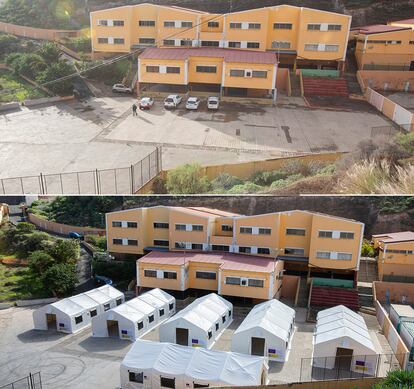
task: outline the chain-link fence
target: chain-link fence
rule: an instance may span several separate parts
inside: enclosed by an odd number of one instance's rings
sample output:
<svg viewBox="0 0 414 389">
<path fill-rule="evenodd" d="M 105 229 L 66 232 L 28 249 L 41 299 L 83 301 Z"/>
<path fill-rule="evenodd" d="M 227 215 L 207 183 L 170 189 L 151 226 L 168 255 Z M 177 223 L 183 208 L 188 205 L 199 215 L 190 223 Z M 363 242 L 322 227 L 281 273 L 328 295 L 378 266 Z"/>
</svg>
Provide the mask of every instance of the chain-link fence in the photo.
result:
<svg viewBox="0 0 414 389">
<path fill-rule="evenodd" d="M 332 380 L 336 380 L 359 379 L 377 377 L 385 377 L 389 371 L 400 369 L 400 365 L 395 354 L 379 354 L 377 355 L 362 355 L 358 356 L 352 355 L 339 355 L 332 357 L 323 357 L 301 358 L 300 382 L 306 382 Z"/>
<path fill-rule="evenodd" d="M 398 133 L 405 133 L 410 131 L 411 127 L 411 125 L 403 125 L 399 126 L 397 125 L 395 126 L 380 126 L 372 127 L 371 130 L 371 138 L 382 138 L 385 140 L 389 140 L 393 139 L 396 135 Z"/>
<path fill-rule="evenodd" d="M 36 372 L 38 373 L 29 374 L 29 376 L 23 378 L 15 381 L 6 385 L 0 387 L 0 389 L 42 389 L 42 385 L 41 374 L 40 372 Z"/>
<path fill-rule="evenodd" d="M 129 167 L 108 169 L 97 169 L 93 170 L 64 173 L 50 174 L 40 174 L 36 176 L 31 176 L 0 179 L 0 194 L 10 195 L 23 194 L 61 195 L 80 194 L 134 194 L 148 182 L 159 174 L 162 168 L 162 149 L 157 147 L 154 151 L 141 160 Z"/>
</svg>

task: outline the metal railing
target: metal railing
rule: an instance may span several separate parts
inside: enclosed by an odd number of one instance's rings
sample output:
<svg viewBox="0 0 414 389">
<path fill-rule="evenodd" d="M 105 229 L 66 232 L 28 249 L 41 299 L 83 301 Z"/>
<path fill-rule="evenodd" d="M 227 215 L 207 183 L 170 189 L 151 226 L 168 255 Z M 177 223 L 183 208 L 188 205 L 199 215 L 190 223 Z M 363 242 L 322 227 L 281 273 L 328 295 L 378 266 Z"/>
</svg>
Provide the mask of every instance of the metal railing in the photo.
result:
<svg viewBox="0 0 414 389">
<path fill-rule="evenodd" d="M 412 125 L 406 124 L 408 125 L 399 125 L 395 124 L 395 126 L 380 126 L 372 127 L 371 130 L 371 135 L 370 133 L 371 138 L 381 137 L 386 138 L 390 140 L 395 137 L 397 133 L 406 133 L 410 132 Z"/>
<path fill-rule="evenodd" d="M 395 354 L 376 354 L 372 355 L 323 357 L 301 358 L 300 382 L 326 381 L 331 380 L 339 380 L 360 379 L 378 377 L 385 377 L 389 371 L 400 369 L 400 364 Z"/>
<path fill-rule="evenodd" d="M 42 389 L 42 384 L 41 375 L 40 371 L 35 373 L 30 373 L 28 376 L 18 380 L 0 387 L 0 389 Z"/>
<path fill-rule="evenodd" d="M 381 71 L 379 70 L 388 71 L 412 71 L 414 70 L 410 64 L 393 64 L 389 63 L 391 64 L 364 64 L 362 70 L 376 70 Z"/>
<path fill-rule="evenodd" d="M 158 147 L 144 158 L 131 166 L 122 168 L 102 169 L 64 173 L 46 174 L 40 173 L 39 175 L 31 176 L 0 179 L 0 194 L 9 195 L 25 194 L 54 195 L 87 194 L 134 194 L 148 182 L 159 174 L 162 168 L 162 149 Z"/>
</svg>

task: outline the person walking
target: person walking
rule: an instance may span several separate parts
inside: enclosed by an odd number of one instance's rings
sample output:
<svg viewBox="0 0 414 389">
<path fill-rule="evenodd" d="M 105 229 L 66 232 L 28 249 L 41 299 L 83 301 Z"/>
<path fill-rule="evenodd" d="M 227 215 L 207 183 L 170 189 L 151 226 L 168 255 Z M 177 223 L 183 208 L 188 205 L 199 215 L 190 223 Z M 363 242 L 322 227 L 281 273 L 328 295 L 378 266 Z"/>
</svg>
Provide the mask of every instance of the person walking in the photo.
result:
<svg viewBox="0 0 414 389">
<path fill-rule="evenodd" d="M 137 109 L 137 105 L 134 103 L 132 107 L 133 115 L 134 116 L 138 116 Z"/>
</svg>

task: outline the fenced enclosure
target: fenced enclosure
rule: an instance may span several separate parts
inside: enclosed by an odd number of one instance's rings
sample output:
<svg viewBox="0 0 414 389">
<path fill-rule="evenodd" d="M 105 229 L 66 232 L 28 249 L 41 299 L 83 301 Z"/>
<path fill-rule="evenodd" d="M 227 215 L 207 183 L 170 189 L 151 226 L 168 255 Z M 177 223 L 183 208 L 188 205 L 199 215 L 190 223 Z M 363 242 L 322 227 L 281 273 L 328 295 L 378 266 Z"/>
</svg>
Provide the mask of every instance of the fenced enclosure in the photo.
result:
<svg viewBox="0 0 414 389">
<path fill-rule="evenodd" d="M 307 382 L 331 380 L 339 380 L 360 379 L 378 377 L 385 377 L 389 371 L 400 369 L 400 364 L 395 354 L 379 354 L 377 355 L 345 356 L 302 358 L 301 361 L 300 382 Z"/>
<path fill-rule="evenodd" d="M 162 168 L 162 149 L 158 146 L 154 151 L 138 162 L 128 167 L 107 169 L 97 169 L 93 170 L 64 173 L 50 174 L 40 174 L 35 176 L 31 176 L 0 179 L 0 194 L 8 195 L 25 194 L 55 195 L 72 194 L 134 194 L 148 182 L 159 174 Z"/>
<path fill-rule="evenodd" d="M 29 374 L 29 376 L 20 379 L 0 387 L 0 389 L 42 389 L 42 385 L 41 374 L 40 372 L 36 372 L 38 373 Z"/>
</svg>

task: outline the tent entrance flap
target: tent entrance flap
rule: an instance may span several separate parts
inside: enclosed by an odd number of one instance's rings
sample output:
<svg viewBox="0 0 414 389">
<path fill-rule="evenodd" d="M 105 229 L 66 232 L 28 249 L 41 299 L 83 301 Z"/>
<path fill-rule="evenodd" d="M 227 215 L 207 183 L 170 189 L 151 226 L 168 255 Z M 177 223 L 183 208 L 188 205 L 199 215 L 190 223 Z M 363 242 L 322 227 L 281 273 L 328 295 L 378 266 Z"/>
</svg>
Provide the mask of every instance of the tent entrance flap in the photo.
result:
<svg viewBox="0 0 414 389">
<path fill-rule="evenodd" d="M 353 350 L 351 349 L 338 347 L 336 352 L 335 365 L 335 369 L 340 370 L 344 370 L 349 371 L 351 368 L 353 354 Z"/>
<path fill-rule="evenodd" d="M 263 338 L 252 337 L 251 340 L 251 355 L 262 356 L 266 355 L 265 354 L 265 339 Z"/>
<path fill-rule="evenodd" d="M 176 344 L 186 346 L 188 346 L 189 342 L 188 341 L 189 333 L 188 329 L 180 328 L 176 328 Z"/>
<path fill-rule="evenodd" d="M 119 328 L 118 321 L 111 320 L 107 320 L 107 324 L 108 336 L 111 337 L 115 338 L 119 338 Z"/>
<path fill-rule="evenodd" d="M 51 314 L 47 313 L 46 315 L 46 319 L 47 325 L 48 330 L 55 329 L 57 328 L 56 320 L 56 316 L 55 314 Z"/>
</svg>

